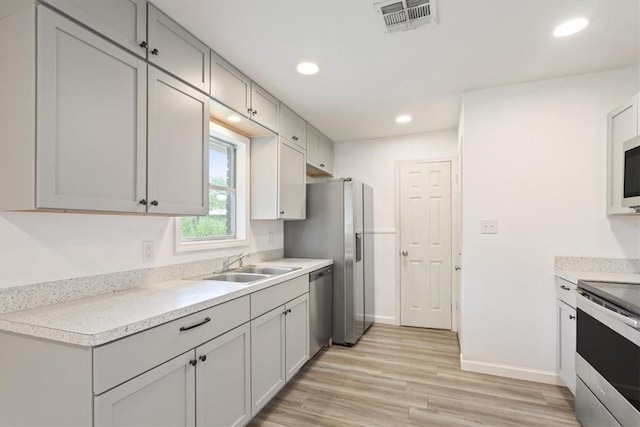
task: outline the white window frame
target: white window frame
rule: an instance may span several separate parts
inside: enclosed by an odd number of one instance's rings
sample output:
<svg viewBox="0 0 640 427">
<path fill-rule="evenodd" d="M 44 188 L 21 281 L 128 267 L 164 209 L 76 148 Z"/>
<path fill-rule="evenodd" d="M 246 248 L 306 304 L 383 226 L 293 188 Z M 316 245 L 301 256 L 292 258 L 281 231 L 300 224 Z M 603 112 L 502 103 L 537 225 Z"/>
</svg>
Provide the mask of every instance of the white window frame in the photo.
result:
<svg viewBox="0 0 640 427">
<path fill-rule="evenodd" d="M 226 128 L 214 122 L 210 122 L 209 132 L 211 137 L 233 144 L 236 148 L 236 223 L 235 238 L 213 238 L 209 240 L 182 241 L 180 217 L 174 219 L 174 240 L 176 252 L 184 252 L 246 246 L 250 246 L 249 214 L 250 150 L 250 139 Z"/>
</svg>

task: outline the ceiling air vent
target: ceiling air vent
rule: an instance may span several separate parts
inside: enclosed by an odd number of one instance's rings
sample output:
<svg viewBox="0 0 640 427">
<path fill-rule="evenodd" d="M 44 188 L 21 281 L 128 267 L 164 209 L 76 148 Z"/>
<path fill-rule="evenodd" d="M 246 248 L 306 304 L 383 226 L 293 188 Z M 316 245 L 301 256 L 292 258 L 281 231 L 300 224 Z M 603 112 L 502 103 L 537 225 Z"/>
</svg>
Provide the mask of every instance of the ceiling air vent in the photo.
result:
<svg viewBox="0 0 640 427">
<path fill-rule="evenodd" d="M 437 23 L 436 9 L 435 0 L 393 0 L 374 4 L 377 13 L 383 26 L 385 33 L 410 30 L 425 25 Z"/>
</svg>

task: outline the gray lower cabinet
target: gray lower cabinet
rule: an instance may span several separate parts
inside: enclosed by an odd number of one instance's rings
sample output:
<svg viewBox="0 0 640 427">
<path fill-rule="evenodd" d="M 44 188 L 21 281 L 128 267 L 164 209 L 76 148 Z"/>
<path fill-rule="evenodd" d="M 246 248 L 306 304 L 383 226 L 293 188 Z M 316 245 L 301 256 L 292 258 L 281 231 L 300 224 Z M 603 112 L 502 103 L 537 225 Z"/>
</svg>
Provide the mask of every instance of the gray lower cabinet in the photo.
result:
<svg viewBox="0 0 640 427">
<path fill-rule="evenodd" d="M 250 350 L 251 342 L 250 338 L 251 330 L 250 324 L 247 323 L 195 349 L 198 363 L 196 367 L 196 426 L 241 426 L 247 424 L 251 418 L 251 354 Z"/>
<path fill-rule="evenodd" d="M 196 403 L 196 367 L 190 363 L 196 358 L 193 350 L 165 363 L 101 395 L 94 398 L 94 426 L 159 426 L 163 425 L 172 426 L 195 426 Z"/>
<path fill-rule="evenodd" d="M 285 349 L 286 369 L 286 381 L 289 381 L 309 359 L 310 355 L 309 344 L 309 294 L 307 293 L 289 302 L 285 305 L 286 315 L 285 329 L 286 329 Z"/>
<path fill-rule="evenodd" d="M 252 416 L 256 415 L 298 371 L 309 359 L 309 296 L 308 292 L 303 295 L 258 317 L 251 322 L 252 383 Z"/>
<path fill-rule="evenodd" d="M 557 359 L 558 375 L 575 396 L 576 390 L 576 371 L 575 367 L 576 359 L 576 331 L 577 327 L 576 316 L 576 285 L 556 276 L 557 304 L 558 338 L 557 342 L 558 348 Z"/>
<path fill-rule="evenodd" d="M 286 381 L 285 368 L 285 318 L 284 304 L 251 321 L 251 328 L 252 400 L 252 416 L 256 415 L 278 392 L 284 385 Z"/>
</svg>

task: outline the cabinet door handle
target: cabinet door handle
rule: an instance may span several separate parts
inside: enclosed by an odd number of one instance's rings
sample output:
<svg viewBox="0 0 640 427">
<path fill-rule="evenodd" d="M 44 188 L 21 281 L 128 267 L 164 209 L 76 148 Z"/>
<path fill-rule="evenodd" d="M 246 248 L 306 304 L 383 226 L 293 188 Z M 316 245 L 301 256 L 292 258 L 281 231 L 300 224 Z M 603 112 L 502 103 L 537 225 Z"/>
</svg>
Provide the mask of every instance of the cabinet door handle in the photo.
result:
<svg viewBox="0 0 640 427">
<path fill-rule="evenodd" d="M 259 113 L 258 112 L 257 110 L 253 110 L 252 115 L 255 116 Z"/>
<path fill-rule="evenodd" d="M 139 204 L 144 205 L 146 206 L 147 204 L 147 200 L 145 199 L 141 199 L 139 202 Z"/>
<path fill-rule="evenodd" d="M 151 200 L 151 205 L 156 206 L 158 206 L 159 202 L 157 200 L 153 200 L 152 202 Z"/>
<path fill-rule="evenodd" d="M 152 55 L 159 55 L 159 50 L 156 48 L 154 48 L 151 52 Z"/>
<path fill-rule="evenodd" d="M 212 320 L 208 317 L 207 316 L 204 320 L 196 324 L 189 326 L 184 326 L 180 327 L 179 331 L 185 331 L 198 327 L 207 323 L 211 321 Z"/>
<path fill-rule="evenodd" d="M 248 108 L 247 111 L 248 114 L 251 115 L 252 115 L 253 111 L 251 108 Z"/>
<path fill-rule="evenodd" d="M 320 166 L 321 167 L 325 167 L 325 164 L 321 163 Z"/>
<path fill-rule="evenodd" d="M 146 50 L 147 50 L 148 46 L 147 42 L 145 41 L 143 41 L 138 45 L 142 48 Z"/>
<path fill-rule="evenodd" d="M 576 316 L 574 315 L 569 315 L 569 319 L 572 320 L 576 318 Z"/>
<path fill-rule="evenodd" d="M 406 256 L 404 257 L 408 256 L 408 251 L 403 251 L 401 252 L 402 256 Z"/>
<path fill-rule="evenodd" d="M 569 291 L 570 289 L 570 288 L 563 285 L 560 286 L 561 289 Z"/>
<path fill-rule="evenodd" d="M 284 215 L 285 213 L 285 211 L 280 211 L 280 215 Z"/>
<path fill-rule="evenodd" d="M 197 362 L 197 360 L 195 359 L 191 360 L 189 362 L 192 366 L 196 366 Z"/>
<path fill-rule="evenodd" d="M 199 359 L 203 362 L 206 361 L 207 357 L 206 355 L 202 355 L 200 357 L 199 355 Z"/>
</svg>

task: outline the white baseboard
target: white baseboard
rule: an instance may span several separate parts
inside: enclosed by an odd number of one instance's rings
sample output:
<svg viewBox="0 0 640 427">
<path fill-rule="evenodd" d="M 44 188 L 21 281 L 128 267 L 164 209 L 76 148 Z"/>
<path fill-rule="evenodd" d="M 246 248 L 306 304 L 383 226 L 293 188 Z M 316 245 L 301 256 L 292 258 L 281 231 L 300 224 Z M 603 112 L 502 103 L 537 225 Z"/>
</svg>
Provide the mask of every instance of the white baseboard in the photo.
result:
<svg viewBox="0 0 640 427">
<path fill-rule="evenodd" d="M 556 385 L 565 385 L 555 371 L 548 371 L 525 368 L 509 365 L 493 363 L 465 360 L 462 353 L 460 356 L 461 370 L 466 371 L 487 374 L 517 379 Z"/>
<path fill-rule="evenodd" d="M 374 318 L 374 322 L 377 323 L 392 325 L 396 325 L 398 324 L 395 319 L 395 317 L 389 316 L 383 316 L 375 315 Z"/>
</svg>

